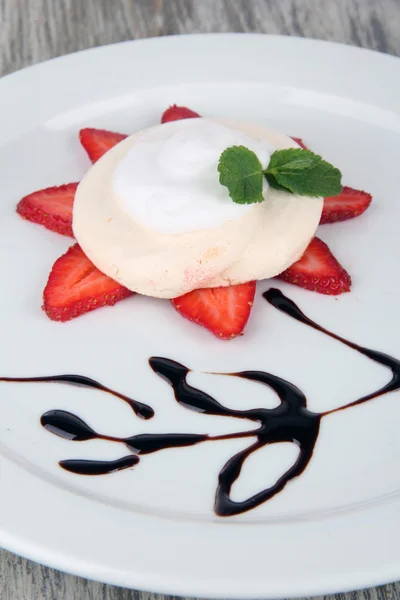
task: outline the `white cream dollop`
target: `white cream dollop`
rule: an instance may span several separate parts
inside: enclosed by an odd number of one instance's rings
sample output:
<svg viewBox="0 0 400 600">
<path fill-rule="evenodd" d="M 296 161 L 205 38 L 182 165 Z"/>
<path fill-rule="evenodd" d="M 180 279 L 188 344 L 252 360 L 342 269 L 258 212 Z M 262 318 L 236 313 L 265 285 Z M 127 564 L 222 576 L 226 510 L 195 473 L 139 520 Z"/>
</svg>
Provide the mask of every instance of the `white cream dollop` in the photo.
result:
<svg viewBox="0 0 400 600">
<path fill-rule="evenodd" d="M 322 211 L 323 199 L 300 196 L 271 188 L 265 190 L 265 201 L 243 207 L 227 200 L 227 191 L 218 182 L 217 162 L 222 148 L 213 146 L 213 136 L 200 142 L 187 136 L 190 129 L 198 127 L 198 131 L 218 131 L 217 142 L 232 145 L 232 140 L 246 140 L 245 145 L 254 149 L 263 164 L 268 164 L 268 148 L 275 150 L 299 146 L 286 135 L 253 124 L 222 121 L 217 128 L 208 126 L 209 121 L 197 126 L 201 118 L 159 126 L 130 136 L 104 155 L 89 171 L 78 186 L 73 207 L 73 229 L 75 238 L 91 261 L 104 273 L 133 291 L 146 295 L 163 298 L 173 298 L 199 288 L 227 286 L 276 276 L 300 258 L 316 231 Z M 129 163 L 135 168 L 135 161 L 124 162 L 134 148 L 137 157 L 146 141 L 155 140 L 156 153 L 162 164 L 154 172 L 167 185 L 160 186 L 160 199 L 153 198 L 154 182 L 151 178 L 152 162 L 146 164 L 146 179 L 142 178 L 140 170 L 128 171 Z M 216 194 L 206 195 L 205 177 L 198 170 L 198 162 L 215 172 L 210 185 Z M 171 189 L 174 176 L 178 192 L 186 190 L 175 205 Z M 160 233 L 159 227 L 170 228 L 170 232 L 183 228 L 183 233 Z M 143 194 L 138 181 L 146 183 Z M 174 144 L 161 143 L 163 136 Z M 125 184 L 121 176 L 121 169 L 125 174 Z M 194 180 L 200 180 L 200 191 Z M 159 213 L 157 204 L 165 211 Z M 209 203 L 204 210 L 202 202 Z M 146 161 L 152 160 L 148 152 Z M 174 135 L 182 132 L 183 138 Z M 130 196 L 134 189 L 136 196 Z"/>
<path fill-rule="evenodd" d="M 202 230 L 218 228 L 226 222 L 244 216 L 251 206 L 233 203 L 226 188 L 219 183 L 218 163 L 221 153 L 230 146 L 244 146 L 255 152 L 264 169 L 268 166 L 272 148 L 268 142 L 254 139 L 242 132 L 204 118 L 198 118 L 172 122 L 143 132 L 118 165 L 113 175 L 113 187 L 120 200 L 122 208 L 143 226 L 162 234 L 179 234 Z M 264 179 L 264 195 L 268 190 L 268 184 Z"/>
</svg>

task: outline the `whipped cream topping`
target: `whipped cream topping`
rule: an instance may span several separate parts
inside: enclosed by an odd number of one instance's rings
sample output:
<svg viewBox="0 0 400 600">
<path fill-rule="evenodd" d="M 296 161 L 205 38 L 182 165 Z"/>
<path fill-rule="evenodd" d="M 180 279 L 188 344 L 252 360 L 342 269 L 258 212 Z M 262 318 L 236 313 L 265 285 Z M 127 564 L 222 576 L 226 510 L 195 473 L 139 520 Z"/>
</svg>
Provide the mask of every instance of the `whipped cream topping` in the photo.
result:
<svg viewBox="0 0 400 600">
<path fill-rule="evenodd" d="M 256 154 L 265 169 L 268 165 L 273 148 L 268 142 L 255 139 L 242 132 L 204 118 L 177 121 L 153 128 L 142 133 L 115 169 L 113 180 L 113 188 L 118 197 L 122 207 L 130 216 L 147 228 L 162 234 L 181 234 L 201 230 L 214 229 L 231 220 L 240 218 L 248 212 L 250 205 L 235 204 L 229 196 L 228 189 L 219 183 L 218 163 L 221 153 L 230 146 L 246 146 Z M 264 178 L 264 194 L 268 194 L 268 184 Z"/>
<path fill-rule="evenodd" d="M 160 233 L 154 220 L 148 220 L 146 225 L 135 216 L 115 188 L 116 175 L 125 159 L 136 145 L 143 147 L 143 137 L 165 135 L 171 140 L 168 129 L 186 134 L 198 119 L 160 125 L 150 130 L 132 135 L 105 154 L 89 171 L 78 186 L 73 207 L 73 229 L 75 238 L 91 261 L 104 273 L 129 289 L 140 294 L 163 298 L 174 298 L 195 289 L 225 286 L 275 277 L 301 257 L 317 229 L 323 207 L 323 199 L 300 196 L 271 188 L 267 189 L 265 202 L 247 205 L 241 215 L 224 221 L 226 214 L 217 209 L 217 216 L 210 215 L 209 228 L 191 221 L 190 211 L 181 219 L 179 210 L 176 219 L 170 218 L 170 225 L 196 226 L 196 230 L 179 233 Z M 239 134 L 251 139 L 251 149 L 261 148 L 257 152 L 264 165 L 269 163 L 259 153 L 270 147 L 278 150 L 298 146 L 290 137 L 254 124 L 220 121 L 220 125 L 233 130 L 230 139 Z M 200 148 L 204 146 L 186 137 L 186 149 L 178 147 L 174 150 L 175 160 L 180 152 L 186 159 L 187 172 L 180 161 L 169 161 L 168 151 L 162 162 L 164 169 L 168 163 L 171 172 L 176 173 L 181 185 L 188 185 L 194 194 L 198 191 L 191 182 L 190 166 L 197 173 L 197 160 L 191 165 L 190 148 L 193 143 L 196 154 L 201 154 Z M 143 199 L 136 186 L 135 211 Z M 202 211 L 197 202 L 190 200 L 193 210 Z M 232 209 L 243 208 L 229 200 Z M 163 218 L 158 225 L 166 226 L 167 219 Z M 219 219 L 223 220 L 221 225 L 215 226 Z M 172 196 L 168 193 L 166 201 Z"/>
</svg>

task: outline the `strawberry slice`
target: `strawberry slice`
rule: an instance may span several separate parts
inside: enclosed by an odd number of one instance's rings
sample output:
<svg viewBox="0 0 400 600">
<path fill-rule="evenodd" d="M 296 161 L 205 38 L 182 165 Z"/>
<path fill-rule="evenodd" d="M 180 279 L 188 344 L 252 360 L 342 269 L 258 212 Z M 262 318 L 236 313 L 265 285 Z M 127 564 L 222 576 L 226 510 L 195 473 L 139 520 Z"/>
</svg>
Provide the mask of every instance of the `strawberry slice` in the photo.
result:
<svg viewBox="0 0 400 600">
<path fill-rule="evenodd" d="M 310 243 L 301 259 L 295 263 L 289 268 L 279 275 L 279 278 L 285 281 L 312 291 L 328 295 L 338 295 L 342 293 L 350 291 L 351 281 L 350 276 L 338 262 L 332 254 L 327 245 L 316 236 Z"/>
<path fill-rule="evenodd" d="M 250 282 L 233 286 L 194 290 L 171 301 L 176 310 L 184 317 L 204 327 L 221 339 L 230 339 L 241 334 L 249 318 L 255 294 L 256 282 Z"/>
<path fill-rule="evenodd" d="M 75 244 L 54 263 L 47 283 L 43 293 L 43 309 L 49 318 L 53 320 L 64 322 L 106 305 L 110 306 L 132 294 L 132 292 L 99 271 L 87 257 L 78 244 Z"/>
<path fill-rule="evenodd" d="M 342 192 L 336 196 L 324 198 L 324 203 L 321 217 L 320 224 L 332 223 L 347 220 L 359 216 L 365 212 L 371 204 L 372 196 L 364 191 L 353 189 L 349 187 L 343 187 Z"/>
<path fill-rule="evenodd" d="M 117 144 L 128 137 L 127 135 L 100 129 L 90 128 L 85 128 L 80 130 L 79 137 L 82 145 L 86 151 L 92 163 L 94 163 L 100 158 L 109 150 Z"/>
<path fill-rule="evenodd" d="M 308 149 L 301 138 L 293 137 L 292 135 L 292 139 L 304 149 Z"/>
<path fill-rule="evenodd" d="M 47 188 L 30 194 L 21 199 L 17 206 L 16 211 L 22 218 L 41 225 L 52 231 L 56 232 L 60 234 L 73 237 L 72 226 L 72 210 L 74 198 L 78 183 L 70 183 L 70 184 L 54 187 Z"/>
<path fill-rule="evenodd" d="M 178 106 L 174 104 L 165 110 L 163 114 L 162 113 L 161 123 L 165 123 L 173 121 L 186 119 L 191 118 L 197 118 L 201 116 L 198 113 L 186 107 Z"/>
</svg>

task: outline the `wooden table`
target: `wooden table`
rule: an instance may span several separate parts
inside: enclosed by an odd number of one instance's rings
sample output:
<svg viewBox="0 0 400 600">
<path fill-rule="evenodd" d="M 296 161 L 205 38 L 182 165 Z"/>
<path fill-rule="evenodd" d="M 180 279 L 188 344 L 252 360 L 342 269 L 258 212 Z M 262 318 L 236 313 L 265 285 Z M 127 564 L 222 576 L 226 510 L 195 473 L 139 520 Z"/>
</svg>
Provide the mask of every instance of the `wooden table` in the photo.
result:
<svg viewBox="0 0 400 600">
<path fill-rule="evenodd" d="M 0 75 L 5 74 L 46 59 L 94 46 L 138 38 L 182 33 L 244 31 L 303 36 L 341 42 L 370 48 L 400 56 L 400 0 L 0 0 Z M 63 574 L 20 558 L 4 550 L 0 554 L 0 600 L 151 600 L 162 596 L 122 589 Z M 378 588 L 334 597 L 346 600 L 400 599 L 400 582 Z"/>
</svg>

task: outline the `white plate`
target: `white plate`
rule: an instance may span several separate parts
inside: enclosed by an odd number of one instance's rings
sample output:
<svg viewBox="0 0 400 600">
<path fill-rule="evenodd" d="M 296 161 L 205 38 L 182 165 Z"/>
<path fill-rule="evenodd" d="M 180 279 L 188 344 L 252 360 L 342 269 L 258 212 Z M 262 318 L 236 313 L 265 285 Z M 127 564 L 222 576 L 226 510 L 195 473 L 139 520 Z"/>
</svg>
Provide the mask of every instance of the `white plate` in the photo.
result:
<svg viewBox="0 0 400 600">
<path fill-rule="evenodd" d="M 249 443 L 242 439 L 170 450 L 143 457 L 135 469 L 97 477 L 83 477 L 61 470 L 57 461 L 69 458 L 113 459 L 128 453 L 122 445 L 97 440 L 73 443 L 50 434 L 40 424 L 40 414 L 55 408 L 76 413 L 97 430 L 116 437 L 149 432 L 228 433 L 244 428 L 239 420 L 201 415 L 185 410 L 174 401 L 171 388 L 148 367 L 149 356 L 165 356 L 182 362 L 194 370 L 188 380 L 233 408 L 276 407 L 277 399 L 266 387 L 234 378 L 205 375 L 199 371 L 229 372 L 247 369 L 267 370 L 296 384 L 306 394 L 310 410 L 319 412 L 340 406 L 378 388 L 391 378 L 387 369 L 277 311 L 263 300 L 261 293 L 270 287 L 269 282 L 260 283 L 247 335 L 225 343 L 183 319 L 167 303 L 137 296 L 64 325 L 49 321 L 40 309 L 41 293 L 52 263 L 68 246 L 70 241 L 20 219 L 15 213 L 16 202 L 29 191 L 80 179 L 90 165 L 76 137 L 80 126 L 96 126 L 129 133 L 158 122 L 161 112 L 171 103 L 185 104 L 205 115 L 255 121 L 299 137 L 343 170 L 345 184 L 371 191 L 375 202 L 361 219 L 321 228 L 320 235 L 353 276 L 353 292 L 338 298 L 320 296 L 282 283 L 274 283 L 316 321 L 356 342 L 400 358 L 398 257 L 400 121 L 400 62 L 395 58 L 353 48 L 315 41 L 252 35 L 218 35 L 155 39 L 100 48 L 54 60 L 4 78 L 0 83 L 0 235 L 2 287 L 0 302 L 1 376 L 23 376 L 73 372 L 89 376 L 153 406 L 157 414 L 152 421 L 138 420 L 126 404 L 98 391 L 54 384 L 1 384 L 0 421 L 1 470 L 0 541 L 4 547 L 45 564 L 101 581 L 160 592 L 202 596 L 283 597 L 326 593 L 383 583 L 400 578 L 400 476 L 399 395 L 394 393 L 323 419 L 315 453 L 306 471 L 266 504 L 236 517 L 220 518 L 212 511 L 218 472 L 229 457 Z M 297 456 L 293 444 L 274 445 L 248 462 L 233 493 L 241 499 L 271 484 Z"/>
</svg>

